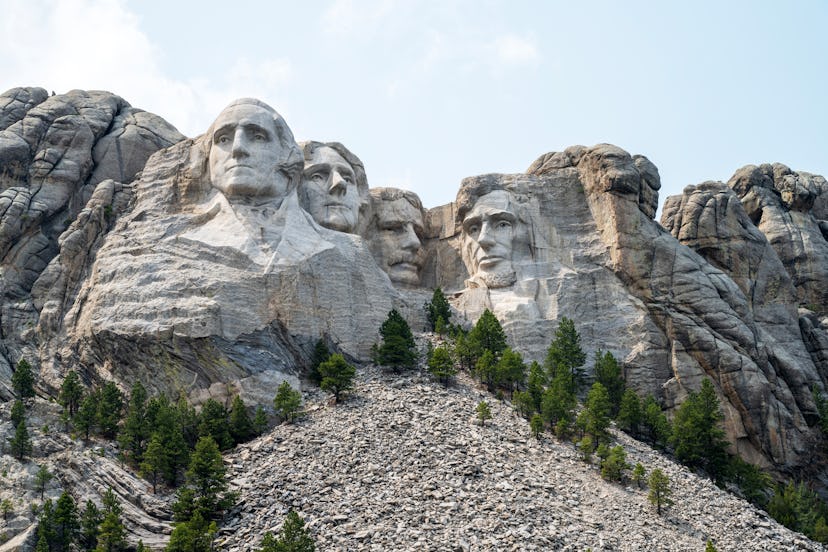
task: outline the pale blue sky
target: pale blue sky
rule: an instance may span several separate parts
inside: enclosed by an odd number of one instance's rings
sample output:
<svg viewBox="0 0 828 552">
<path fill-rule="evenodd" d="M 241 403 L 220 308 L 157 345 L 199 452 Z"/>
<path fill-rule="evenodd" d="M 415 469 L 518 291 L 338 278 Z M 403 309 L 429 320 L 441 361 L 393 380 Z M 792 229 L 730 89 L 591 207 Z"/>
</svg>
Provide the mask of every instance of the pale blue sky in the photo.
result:
<svg viewBox="0 0 828 552">
<path fill-rule="evenodd" d="M 828 1 L 575 2 L 343 0 L 296 2 L 200 1 L 0 0 L 0 88 L 34 84 L 61 93 L 73 88 L 111 90 L 138 107 L 158 113 L 191 137 L 204 131 L 223 106 L 239 96 L 256 96 L 282 112 L 299 140 L 341 141 L 364 161 L 371 186 L 398 186 L 414 190 L 429 208 L 453 200 L 462 177 L 488 172 L 522 172 L 540 154 L 573 145 L 609 142 L 648 157 L 659 167 L 663 184 L 660 200 L 702 180 L 727 180 L 742 164 L 780 161 L 798 170 L 828 175 Z"/>
</svg>

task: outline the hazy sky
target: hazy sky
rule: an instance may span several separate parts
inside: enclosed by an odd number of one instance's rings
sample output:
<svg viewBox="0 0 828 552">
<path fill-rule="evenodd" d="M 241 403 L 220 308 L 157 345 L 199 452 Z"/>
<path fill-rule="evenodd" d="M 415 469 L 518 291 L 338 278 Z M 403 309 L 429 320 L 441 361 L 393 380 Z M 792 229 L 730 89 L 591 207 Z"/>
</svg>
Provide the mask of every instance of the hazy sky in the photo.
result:
<svg viewBox="0 0 828 552">
<path fill-rule="evenodd" d="M 794 169 L 828 175 L 828 1 L 701 1 L 684 2 L 471 0 L 467 1 L 346 0 L 271 2 L 48 0 L 0 0 L 0 88 L 39 86 L 61 93 L 74 88 L 110 90 L 137 107 L 159 114 L 190 137 L 202 133 L 225 105 L 239 96 L 255 96 L 274 106 L 286 119 L 298 140 L 341 141 L 364 161 L 370 185 L 411 188 L 429 208 L 453 200 L 462 177 L 489 172 L 523 172 L 538 155 L 577 144 L 613 143 L 631 152 L 647 155 L 659 168 L 662 180 L 660 202 L 689 184 L 729 178 L 736 169 L 748 163 L 783 162 Z"/>
</svg>

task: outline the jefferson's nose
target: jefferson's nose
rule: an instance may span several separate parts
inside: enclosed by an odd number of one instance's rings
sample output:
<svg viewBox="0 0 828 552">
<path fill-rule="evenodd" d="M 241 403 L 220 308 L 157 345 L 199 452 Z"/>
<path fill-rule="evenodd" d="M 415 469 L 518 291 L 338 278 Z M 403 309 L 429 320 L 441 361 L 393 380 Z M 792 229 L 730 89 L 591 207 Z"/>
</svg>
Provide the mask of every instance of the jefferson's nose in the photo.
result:
<svg viewBox="0 0 828 552">
<path fill-rule="evenodd" d="M 344 195 L 347 190 L 347 183 L 342 177 L 337 170 L 332 170 L 331 175 L 331 182 L 329 188 L 329 193 L 334 194 L 340 195 Z"/>
</svg>

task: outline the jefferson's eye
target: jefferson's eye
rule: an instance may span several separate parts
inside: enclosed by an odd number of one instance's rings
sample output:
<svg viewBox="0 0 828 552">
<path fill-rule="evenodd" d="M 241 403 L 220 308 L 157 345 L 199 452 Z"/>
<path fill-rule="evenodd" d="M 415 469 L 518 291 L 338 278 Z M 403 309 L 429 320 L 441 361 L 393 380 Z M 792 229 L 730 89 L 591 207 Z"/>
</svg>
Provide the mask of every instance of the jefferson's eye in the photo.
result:
<svg viewBox="0 0 828 552">
<path fill-rule="evenodd" d="M 346 183 L 351 184 L 353 183 L 353 177 L 350 175 L 343 175 L 343 179 Z"/>
<path fill-rule="evenodd" d="M 268 138 L 265 134 L 261 133 L 256 133 L 254 136 L 254 140 L 257 141 L 266 141 L 269 139 Z"/>
<path fill-rule="evenodd" d="M 312 174 L 310 178 L 311 181 L 317 183 L 325 182 L 326 178 L 326 176 L 322 173 L 318 172 L 313 174 Z"/>
</svg>

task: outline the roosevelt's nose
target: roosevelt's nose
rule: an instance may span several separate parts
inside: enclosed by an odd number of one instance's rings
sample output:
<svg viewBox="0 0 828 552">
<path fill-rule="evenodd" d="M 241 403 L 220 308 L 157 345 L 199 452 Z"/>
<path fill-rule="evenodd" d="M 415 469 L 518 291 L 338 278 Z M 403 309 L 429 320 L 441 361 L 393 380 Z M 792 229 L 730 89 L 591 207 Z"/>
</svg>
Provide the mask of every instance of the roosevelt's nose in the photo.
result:
<svg viewBox="0 0 828 552">
<path fill-rule="evenodd" d="M 414 229 L 413 225 L 409 223 L 405 225 L 404 230 L 405 233 L 402 240 L 400 245 L 402 249 L 412 251 L 418 250 L 421 244 L 418 236 Z"/>
<path fill-rule="evenodd" d="M 338 171 L 334 170 L 331 173 L 331 182 L 329 188 L 329 193 L 336 195 L 344 195 L 347 190 L 347 181 L 340 175 Z"/>
</svg>

